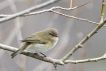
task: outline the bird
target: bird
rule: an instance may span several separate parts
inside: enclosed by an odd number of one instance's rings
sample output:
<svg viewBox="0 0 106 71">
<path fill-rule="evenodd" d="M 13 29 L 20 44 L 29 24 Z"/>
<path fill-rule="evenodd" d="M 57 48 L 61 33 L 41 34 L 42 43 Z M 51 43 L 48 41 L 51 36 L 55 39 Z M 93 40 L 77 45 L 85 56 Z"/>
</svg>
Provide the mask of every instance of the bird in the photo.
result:
<svg viewBox="0 0 106 71">
<path fill-rule="evenodd" d="M 30 36 L 20 41 L 24 42 L 23 46 L 19 49 L 11 54 L 12 59 L 13 58 L 17 55 L 21 53 L 27 48 L 27 49 L 31 49 L 35 51 L 36 53 L 40 53 L 44 55 L 42 52 L 45 52 L 51 49 L 57 44 L 59 37 L 58 38 L 58 33 L 57 29 L 53 28 L 49 28 L 38 32 L 36 32 Z"/>
</svg>

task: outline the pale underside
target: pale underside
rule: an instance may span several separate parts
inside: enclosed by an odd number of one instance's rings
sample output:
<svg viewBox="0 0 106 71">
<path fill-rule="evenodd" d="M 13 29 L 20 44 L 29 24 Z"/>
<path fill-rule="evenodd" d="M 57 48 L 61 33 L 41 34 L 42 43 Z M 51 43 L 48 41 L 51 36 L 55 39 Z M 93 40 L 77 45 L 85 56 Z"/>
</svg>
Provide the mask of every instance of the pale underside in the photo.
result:
<svg viewBox="0 0 106 71">
<path fill-rule="evenodd" d="M 27 47 L 27 50 L 34 52 L 45 52 L 51 49 L 55 46 L 58 41 L 58 40 L 57 36 L 55 39 L 54 37 L 55 41 L 53 42 L 51 42 L 51 41 L 46 44 L 32 44 Z"/>
</svg>

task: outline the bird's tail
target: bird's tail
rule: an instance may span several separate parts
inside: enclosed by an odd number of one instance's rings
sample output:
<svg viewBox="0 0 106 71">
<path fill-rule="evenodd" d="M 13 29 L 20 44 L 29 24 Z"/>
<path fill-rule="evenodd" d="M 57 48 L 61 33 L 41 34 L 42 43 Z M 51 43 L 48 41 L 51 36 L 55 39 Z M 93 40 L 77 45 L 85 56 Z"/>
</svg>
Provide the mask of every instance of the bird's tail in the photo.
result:
<svg viewBox="0 0 106 71">
<path fill-rule="evenodd" d="M 20 49 L 16 51 L 11 54 L 12 58 L 13 58 L 17 55 L 24 51 L 27 47 L 29 44 L 27 43 L 25 43 Z"/>
</svg>

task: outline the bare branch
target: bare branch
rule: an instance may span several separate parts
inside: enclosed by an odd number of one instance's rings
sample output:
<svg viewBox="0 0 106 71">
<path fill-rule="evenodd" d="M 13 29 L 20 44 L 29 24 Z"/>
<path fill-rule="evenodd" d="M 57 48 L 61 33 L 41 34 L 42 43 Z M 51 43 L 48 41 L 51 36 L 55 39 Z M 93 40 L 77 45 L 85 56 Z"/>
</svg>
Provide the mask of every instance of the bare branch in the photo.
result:
<svg viewBox="0 0 106 71">
<path fill-rule="evenodd" d="M 88 40 L 96 33 L 97 33 L 98 30 L 106 23 L 106 19 L 101 23 L 90 33 L 80 42 L 71 50 L 68 54 L 61 59 L 63 62 L 69 58 L 78 48 L 81 48 L 84 43 Z"/>
<path fill-rule="evenodd" d="M 0 23 L 13 19 L 22 15 L 25 14 L 29 13 L 35 10 L 38 10 L 39 9 L 47 6 L 55 3 L 61 0 L 50 0 L 46 2 L 36 6 L 30 8 L 20 12 L 7 17 L 3 18 L 0 19 Z"/>
<path fill-rule="evenodd" d="M 103 22 L 105 9 L 105 0 L 102 0 L 102 6 L 101 11 L 100 22 Z"/>
<path fill-rule="evenodd" d="M 106 58 L 106 52 L 103 56 L 96 58 L 91 58 L 80 60 L 66 60 L 65 63 L 70 63 L 75 64 L 88 62 L 96 62 L 100 60 L 105 60 Z"/>
<path fill-rule="evenodd" d="M 47 12 L 51 12 L 51 10 L 61 9 L 62 10 L 69 10 L 67 11 L 73 10 L 77 8 L 79 8 L 91 2 L 86 2 L 88 3 L 82 4 L 82 5 L 71 8 L 64 8 L 59 6 L 53 7 L 49 9 L 42 10 L 37 12 L 28 13 L 30 12 L 28 12 L 24 14 L 17 16 L 18 18 L 19 16 L 22 17 L 29 16 L 39 14 Z M 11 15 L 5 15 L 1 14 L 0 17 L 1 18 L 8 17 L 9 16 L 13 16 Z"/>
<path fill-rule="evenodd" d="M 51 10 L 50 12 L 52 12 L 56 14 L 70 18 L 77 19 L 78 20 L 85 21 L 91 23 L 99 25 L 98 24 L 98 23 L 91 21 L 87 19 L 80 18 L 73 16 L 68 15 L 55 11 Z"/>
<path fill-rule="evenodd" d="M 82 4 L 82 5 L 71 8 L 64 8 L 59 6 L 50 8 L 51 9 L 46 9 L 41 11 L 29 13 L 23 14 L 18 16 L 23 17 L 28 16 L 35 15 L 47 12 L 52 12 L 56 14 L 70 18 L 76 19 L 79 20 L 84 21 L 98 25 L 98 23 L 91 21 L 87 19 L 80 18 L 68 15 L 55 11 L 53 10 L 57 9 L 66 10 L 70 11 L 68 10 L 73 10 L 77 8 L 79 8 L 91 2 L 86 2 L 88 3 Z M 0 15 L 0 18 L 11 16 L 13 15 L 2 15 L 4 14 Z M 105 26 L 105 25 L 104 24 L 104 26 Z"/>
<path fill-rule="evenodd" d="M 68 60 L 64 61 L 64 63 L 60 60 L 59 59 L 55 59 L 48 57 L 44 57 L 37 54 L 35 56 L 35 54 L 25 50 L 25 52 L 24 50 L 21 54 L 31 57 L 37 59 L 47 62 L 51 63 L 55 64 L 54 63 L 59 65 L 63 65 L 68 63 L 75 64 L 79 63 L 92 62 L 96 62 L 100 60 L 105 60 L 106 58 L 106 52 L 103 56 L 96 58 L 89 59 L 91 58 L 87 59 L 79 60 Z M 17 49 L 17 48 L 5 45 L 1 44 L 0 45 L 0 49 L 1 49 L 9 51 L 14 52 L 19 49 Z"/>
<path fill-rule="evenodd" d="M 55 63 L 61 65 L 65 64 L 60 60 L 56 59 L 53 59 L 49 57 L 44 57 L 37 54 L 36 55 L 33 53 L 26 51 L 25 51 L 20 54 L 23 54 L 27 56 L 41 60 L 46 62 Z M 2 49 L 14 52 L 18 50 L 17 48 L 5 45 L 1 44 L 0 45 L 0 49 Z"/>
</svg>

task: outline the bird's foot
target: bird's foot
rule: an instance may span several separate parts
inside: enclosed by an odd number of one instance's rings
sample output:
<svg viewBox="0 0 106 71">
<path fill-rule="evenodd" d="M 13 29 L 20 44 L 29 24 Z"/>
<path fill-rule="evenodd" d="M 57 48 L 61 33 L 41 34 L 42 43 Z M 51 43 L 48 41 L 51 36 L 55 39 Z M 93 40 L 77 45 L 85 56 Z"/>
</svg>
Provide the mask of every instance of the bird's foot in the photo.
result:
<svg viewBox="0 0 106 71">
<path fill-rule="evenodd" d="M 48 57 L 46 55 L 40 52 L 39 53 L 41 54 L 45 57 Z"/>
</svg>

